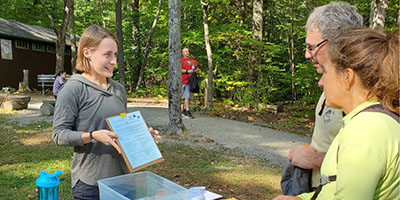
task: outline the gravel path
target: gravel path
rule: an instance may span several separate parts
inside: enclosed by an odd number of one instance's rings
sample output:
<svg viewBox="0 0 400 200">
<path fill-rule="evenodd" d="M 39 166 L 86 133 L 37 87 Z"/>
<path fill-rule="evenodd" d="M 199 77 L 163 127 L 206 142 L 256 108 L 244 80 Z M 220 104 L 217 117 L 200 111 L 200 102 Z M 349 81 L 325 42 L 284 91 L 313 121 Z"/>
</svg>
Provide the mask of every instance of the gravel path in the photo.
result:
<svg viewBox="0 0 400 200">
<path fill-rule="evenodd" d="M 183 119 L 185 127 L 190 131 L 193 136 L 210 138 L 217 144 L 229 149 L 238 151 L 246 155 L 260 158 L 268 160 L 270 165 L 281 167 L 284 164 L 289 150 L 295 146 L 310 142 L 312 140 L 308 137 L 300 136 L 290 133 L 277 131 L 266 127 L 258 126 L 243 122 L 226 119 L 207 116 L 198 113 L 194 113 L 195 119 Z M 142 114 L 149 126 L 161 128 L 168 126 L 168 112 L 167 108 L 160 106 L 146 106 L 131 102 L 128 106 L 128 112 L 139 110 Z M 13 120 L 17 121 L 21 124 L 26 124 L 39 121 L 52 121 L 52 117 L 40 116 L 39 109 L 43 98 L 32 98 L 27 109 L 17 112 L 12 116 Z"/>
<path fill-rule="evenodd" d="M 194 135 L 196 135 L 209 138 L 226 148 L 236 150 L 247 155 L 256 157 L 268 160 L 270 165 L 281 167 L 286 161 L 289 150 L 297 145 L 301 145 L 305 143 L 310 143 L 311 139 L 310 138 L 297 135 L 290 133 L 277 131 L 266 127 L 258 126 L 243 122 L 226 119 L 207 116 L 198 113 L 194 113 L 195 119 L 184 119 L 184 125 Z M 167 108 L 159 107 L 142 107 L 131 105 L 128 110 L 133 111 L 139 110 L 142 114 L 149 126 L 158 127 L 166 127 L 168 124 L 168 112 Z"/>
</svg>

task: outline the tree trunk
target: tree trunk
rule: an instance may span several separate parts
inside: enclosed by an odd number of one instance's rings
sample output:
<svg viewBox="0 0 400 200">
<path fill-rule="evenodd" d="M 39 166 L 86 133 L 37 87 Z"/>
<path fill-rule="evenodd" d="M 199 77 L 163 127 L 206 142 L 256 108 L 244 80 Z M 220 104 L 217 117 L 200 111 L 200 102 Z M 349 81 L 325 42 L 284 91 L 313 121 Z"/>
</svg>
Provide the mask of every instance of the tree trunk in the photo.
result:
<svg viewBox="0 0 400 200">
<path fill-rule="evenodd" d="M 187 17 L 186 10 L 186 6 L 184 6 L 183 9 L 183 24 L 187 23 L 186 22 Z M 186 0 L 183 0 L 184 4 L 186 4 Z"/>
<path fill-rule="evenodd" d="M 205 3 L 204 0 L 200 0 L 202 6 L 203 18 L 204 30 L 204 34 L 206 49 L 208 61 L 208 86 L 207 95 L 205 95 L 207 104 L 205 104 L 205 108 L 211 107 L 212 106 L 213 88 L 213 68 L 212 51 L 210 43 L 209 34 L 208 18 L 208 14 L 207 10 L 209 5 Z"/>
<path fill-rule="evenodd" d="M 29 86 L 29 70 L 25 70 L 24 68 L 23 73 L 23 81 L 20 83 L 18 91 L 21 92 L 32 92 L 32 91 Z"/>
<path fill-rule="evenodd" d="M 382 32 L 384 31 L 384 27 L 386 14 L 386 10 L 388 6 L 388 0 L 372 0 L 370 10 L 370 18 L 369 20 L 370 28 L 375 29 Z"/>
<path fill-rule="evenodd" d="M 103 4 L 102 0 L 98 0 L 97 2 L 99 6 L 101 18 L 102 20 L 102 24 L 103 28 L 106 28 L 106 24 L 104 18 L 105 20 L 104 13 Z"/>
<path fill-rule="evenodd" d="M 399 8 L 397 22 L 397 24 L 400 28 L 400 8 Z"/>
<path fill-rule="evenodd" d="M 250 56 L 251 63 L 250 61 L 249 68 L 248 79 L 251 85 L 251 87 L 256 88 L 258 84 L 257 83 L 259 71 L 257 67 L 261 65 L 261 47 L 259 43 L 263 42 L 262 41 L 263 25 L 263 16 L 262 18 L 263 10 L 263 0 L 253 0 L 253 19 L 252 34 L 252 38 L 259 42 L 254 45 L 253 46 L 253 50 Z M 258 95 L 256 91 L 253 94 L 254 99 L 258 99 Z"/>
<path fill-rule="evenodd" d="M 126 83 L 125 82 L 125 70 L 124 59 L 123 44 L 122 25 L 122 15 L 121 0 L 116 0 L 115 7 L 116 5 L 116 26 L 118 45 L 118 51 L 117 58 L 119 74 L 119 81 L 125 88 Z"/>
<path fill-rule="evenodd" d="M 132 93 L 135 87 L 135 83 L 137 83 L 137 78 L 140 71 L 141 63 L 140 64 L 141 58 L 141 44 L 139 38 L 139 24 L 140 20 L 139 7 L 139 0 L 132 0 L 132 4 L 131 5 L 133 14 L 132 21 L 132 36 L 133 42 L 132 46 L 133 52 L 132 60 L 134 60 L 130 68 L 131 82 L 130 90 Z"/>
<path fill-rule="evenodd" d="M 208 91 L 209 87 L 208 89 L 208 79 L 204 79 L 204 92 L 205 90 L 204 95 L 204 107 L 205 109 L 211 106 L 209 104 L 208 102 L 208 98 L 209 100 L 208 96 L 209 92 Z"/>
<path fill-rule="evenodd" d="M 296 96 L 295 93 L 295 76 L 294 78 L 295 72 L 295 55 L 294 48 L 295 50 L 294 31 L 294 19 L 293 14 L 294 16 L 293 10 L 293 6 L 290 6 L 290 24 L 291 22 L 290 31 L 290 39 L 287 40 L 290 41 L 289 56 L 290 56 L 289 61 L 291 68 L 291 84 L 292 102 L 295 101 Z"/>
<path fill-rule="evenodd" d="M 53 19 L 53 18 L 47 9 L 45 4 L 43 0 L 40 0 L 41 5 L 44 12 L 46 14 L 57 37 L 56 42 L 56 63 L 55 74 L 56 74 L 60 71 L 64 71 L 65 50 L 65 38 L 66 32 L 68 25 L 69 16 L 71 12 L 71 8 L 73 5 L 73 0 L 64 0 L 64 14 L 60 29 L 61 30 L 58 30 Z"/>
<path fill-rule="evenodd" d="M 71 68 L 72 74 L 76 74 L 76 68 L 77 51 L 77 47 L 76 43 L 77 43 L 75 30 L 75 26 L 74 9 L 74 1 L 72 1 L 71 11 L 70 16 L 70 29 L 71 35 L 69 36 L 73 37 L 71 39 L 72 44 L 71 47 Z"/>
<path fill-rule="evenodd" d="M 239 24 L 244 24 L 244 20 L 246 17 L 246 8 L 244 0 L 238 0 L 236 4 L 236 6 L 239 10 L 239 18 L 238 20 Z"/>
<path fill-rule="evenodd" d="M 184 126 L 182 121 L 180 108 L 181 106 L 181 98 L 182 88 L 181 83 L 182 79 L 181 72 L 181 34 L 180 30 L 181 22 L 180 24 L 181 15 L 180 11 L 181 9 L 180 4 L 180 0 L 168 0 L 169 14 L 169 64 L 168 99 L 169 119 L 169 123 L 168 127 L 167 134 L 182 134 Z"/>
<path fill-rule="evenodd" d="M 261 42 L 263 37 L 263 16 L 262 18 L 263 12 L 263 1 L 261 0 L 253 0 L 253 22 L 252 35 L 253 39 L 257 40 L 257 41 Z M 256 45 L 257 55 L 257 60 L 256 64 L 261 64 L 261 49 L 260 45 Z"/>
<path fill-rule="evenodd" d="M 142 64 L 140 70 L 137 84 L 136 85 L 136 91 L 138 90 L 144 77 L 144 70 L 146 66 L 147 60 L 147 58 L 150 52 L 151 41 L 158 21 L 161 10 L 162 2 L 162 0 L 159 0 L 158 5 L 158 7 L 156 15 L 151 28 L 148 38 L 146 42 L 146 46 Z"/>
</svg>

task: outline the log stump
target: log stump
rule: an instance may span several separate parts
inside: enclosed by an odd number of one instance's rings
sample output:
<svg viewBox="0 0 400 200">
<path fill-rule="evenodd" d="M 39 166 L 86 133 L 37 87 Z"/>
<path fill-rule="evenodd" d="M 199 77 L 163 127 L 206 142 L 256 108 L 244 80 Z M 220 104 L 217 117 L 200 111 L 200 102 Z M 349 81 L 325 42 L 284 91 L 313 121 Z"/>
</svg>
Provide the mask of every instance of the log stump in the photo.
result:
<svg viewBox="0 0 400 200">
<path fill-rule="evenodd" d="M 9 112 L 11 112 L 13 110 L 17 110 L 26 109 L 31 98 L 30 97 L 30 96 L 17 95 L 1 94 L 0 95 L 0 102 L 4 102 L 3 107 Z"/>
<path fill-rule="evenodd" d="M 29 103 L 29 102 L 31 98 L 30 96 L 18 95 L 4 94 L 0 94 L 0 100 L 1 102 L 10 101 L 15 101 L 23 103 Z"/>
<path fill-rule="evenodd" d="M 29 70 L 25 70 L 24 68 L 23 73 L 23 82 L 19 82 L 19 90 L 17 91 L 22 92 L 32 92 L 32 91 L 29 86 Z"/>
<path fill-rule="evenodd" d="M 41 105 L 40 110 L 41 115 L 46 116 L 52 116 L 54 114 L 54 110 L 56 101 L 55 99 L 45 99 L 44 101 L 43 99 L 43 104 Z"/>
<path fill-rule="evenodd" d="M 277 108 L 277 113 L 285 112 L 284 111 L 284 103 L 283 102 L 279 102 Z"/>
<path fill-rule="evenodd" d="M 4 105 L 3 105 L 7 112 L 11 112 L 13 110 L 19 110 L 26 109 L 28 107 L 28 103 L 26 103 L 22 102 L 22 103 L 12 100 L 10 101 L 6 101 L 5 100 Z"/>
</svg>

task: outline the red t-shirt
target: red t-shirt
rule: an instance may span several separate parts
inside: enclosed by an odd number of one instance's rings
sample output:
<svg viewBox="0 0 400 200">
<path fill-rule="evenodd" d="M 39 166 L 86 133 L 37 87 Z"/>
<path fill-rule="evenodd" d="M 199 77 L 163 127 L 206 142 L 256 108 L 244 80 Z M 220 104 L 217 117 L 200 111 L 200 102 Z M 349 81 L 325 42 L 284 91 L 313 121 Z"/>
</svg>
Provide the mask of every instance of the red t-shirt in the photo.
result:
<svg viewBox="0 0 400 200">
<path fill-rule="evenodd" d="M 188 58 L 182 58 L 181 61 L 182 65 L 182 69 L 185 70 L 191 70 L 196 68 L 197 66 L 196 62 L 195 61 L 195 60 Z M 182 85 L 188 84 L 189 75 L 191 74 L 187 73 L 182 73 Z"/>
</svg>

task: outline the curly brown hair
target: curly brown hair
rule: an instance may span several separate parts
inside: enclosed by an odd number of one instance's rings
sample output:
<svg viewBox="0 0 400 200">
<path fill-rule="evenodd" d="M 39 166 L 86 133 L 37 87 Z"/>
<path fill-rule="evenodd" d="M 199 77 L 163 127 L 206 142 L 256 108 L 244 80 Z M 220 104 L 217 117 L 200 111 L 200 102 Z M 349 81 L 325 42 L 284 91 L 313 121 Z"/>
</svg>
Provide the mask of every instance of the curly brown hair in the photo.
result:
<svg viewBox="0 0 400 200">
<path fill-rule="evenodd" d="M 339 30 L 337 38 L 329 41 L 329 47 L 328 54 L 337 71 L 342 71 L 347 68 L 352 68 L 360 78 L 365 88 L 369 89 L 369 93 L 366 99 L 376 98 L 386 108 L 394 112 L 399 113 L 399 96 L 400 92 L 399 81 L 399 30 L 395 30 L 389 35 L 385 35 L 384 33 L 371 29 L 365 28 L 361 29 L 347 28 L 345 29 Z"/>
</svg>

